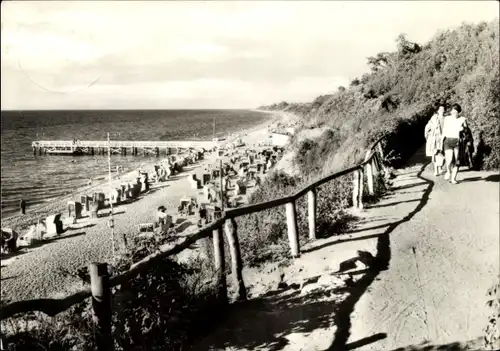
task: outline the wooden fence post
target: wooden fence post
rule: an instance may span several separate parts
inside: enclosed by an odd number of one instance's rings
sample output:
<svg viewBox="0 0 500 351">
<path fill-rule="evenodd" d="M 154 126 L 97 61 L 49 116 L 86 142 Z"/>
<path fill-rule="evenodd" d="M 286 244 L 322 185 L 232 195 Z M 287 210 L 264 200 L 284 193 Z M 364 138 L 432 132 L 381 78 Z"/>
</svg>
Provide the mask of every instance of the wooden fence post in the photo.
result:
<svg viewBox="0 0 500 351">
<path fill-rule="evenodd" d="M 224 246 L 224 242 L 222 234 L 222 227 L 221 227 L 214 230 L 213 233 L 214 260 L 214 263 L 217 274 L 217 297 L 222 303 L 226 304 L 228 303 L 227 294 L 227 286 L 225 274 L 225 267 Z"/>
<path fill-rule="evenodd" d="M 353 208 L 358 208 L 359 194 L 359 170 L 355 170 L 353 173 L 353 192 L 352 196 Z"/>
<path fill-rule="evenodd" d="M 232 273 L 233 283 L 235 284 L 236 292 L 236 300 L 247 300 L 246 290 L 242 276 L 242 261 L 240 248 L 238 240 L 237 231 L 237 227 L 236 222 L 234 218 L 231 218 L 225 221 L 225 232 L 228 242 L 230 250 L 231 255 L 232 269 Z"/>
<path fill-rule="evenodd" d="M 308 212 L 309 234 L 309 239 L 313 240 L 316 239 L 316 210 L 317 208 L 316 189 L 314 188 L 308 192 Z"/>
<path fill-rule="evenodd" d="M 107 266 L 107 263 L 92 263 L 89 268 L 91 283 L 92 300 L 94 329 L 94 335 L 98 351 L 113 350 L 113 340 L 111 334 L 111 317 L 112 313 L 111 304 L 111 291 Z"/>
<path fill-rule="evenodd" d="M 380 168 L 380 167 L 378 159 L 378 155 L 375 151 L 372 161 L 372 171 L 375 179 L 378 174 L 379 174 Z"/>
<path fill-rule="evenodd" d="M 368 191 L 369 195 L 374 195 L 373 171 L 373 163 L 375 158 L 376 153 L 371 150 L 367 150 L 365 157 L 365 161 L 370 160 L 365 166 L 366 166 L 367 183 L 368 187 Z"/>
<path fill-rule="evenodd" d="M 299 257 L 299 244 L 297 226 L 296 209 L 294 199 L 292 201 L 286 204 L 287 229 L 291 250 L 291 254 L 293 258 Z"/>
<path fill-rule="evenodd" d="M 384 158 L 384 152 L 381 144 L 380 141 L 377 145 L 378 151 L 379 151 L 381 160 L 385 159 Z"/>
<path fill-rule="evenodd" d="M 370 195 L 374 195 L 374 184 L 373 173 L 372 160 L 366 164 L 367 183 L 369 196 Z"/>
<path fill-rule="evenodd" d="M 363 201 L 364 183 L 364 171 L 363 167 L 361 167 L 358 172 L 359 172 L 358 183 L 359 181 L 359 187 L 358 196 L 359 194 L 358 203 L 358 207 L 359 209 L 363 209 Z"/>
</svg>

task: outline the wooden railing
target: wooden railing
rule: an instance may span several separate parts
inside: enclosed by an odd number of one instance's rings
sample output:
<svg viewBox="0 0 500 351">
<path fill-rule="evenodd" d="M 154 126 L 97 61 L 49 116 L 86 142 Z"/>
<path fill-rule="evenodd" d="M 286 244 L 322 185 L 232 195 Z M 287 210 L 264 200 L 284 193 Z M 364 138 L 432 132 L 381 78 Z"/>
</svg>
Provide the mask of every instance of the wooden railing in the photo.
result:
<svg viewBox="0 0 500 351">
<path fill-rule="evenodd" d="M 120 285 L 133 279 L 139 274 L 145 272 L 156 265 L 169 256 L 179 253 L 201 239 L 212 237 L 214 249 L 214 263 L 217 273 L 218 295 L 227 303 L 227 286 L 225 274 L 224 244 L 223 233 L 225 234 L 230 252 L 232 277 L 236 290 L 236 300 L 246 300 L 246 290 L 242 275 L 243 267 L 235 219 L 238 217 L 285 205 L 287 221 L 287 229 L 292 257 L 300 257 L 299 237 L 297 227 L 296 200 L 307 194 L 308 198 L 308 215 L 309 237 L 312 240 L 316 239 L 316 211 L 317 203 L 316 199 L 318 187 L 332 180 L 353 173 L 353 188 L 352 201 L 355 208 L 363 209 L 364 182 L 366 173 L 367 191 L 372 196 L 374 192 L 374 178 L 383 168 L 383 149 L 381 143 L 384 137 L 376 141 L 366 154 L 364 161 L 353 167 L 337 172 L 308 185 L 293 195 L 269 201 L 226 210 L 221 217 L 194 234 L 186 237 L 184 241 L 173 247 L 166 246 L 160 247 L 157 252 L 133 264 L 128 271 L 116 276 L 109 277 L 106 263 L 93 263 L 90 267 L 91 287 L 62 299 L 42 299 L 14 302 L 1 308 L 0 315 L 1 320 L 11 317 L 19 313 L 25 313 L 35 311 L 40 311 L 48 315 L 53 316 L 92 296 L 92 301 L 97 333 L 96 340 L 101 350 L 109 349 L 108 343 L 111 338 L 111 287 Z"/>
</svg>

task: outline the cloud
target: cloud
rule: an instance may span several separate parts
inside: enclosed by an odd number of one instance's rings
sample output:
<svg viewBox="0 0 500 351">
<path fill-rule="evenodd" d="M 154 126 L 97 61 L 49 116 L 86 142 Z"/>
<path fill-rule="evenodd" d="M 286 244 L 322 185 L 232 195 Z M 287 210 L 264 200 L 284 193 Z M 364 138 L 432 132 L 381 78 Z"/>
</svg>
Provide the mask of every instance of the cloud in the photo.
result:
<svg viewBox="0 0 500 351">
<path fill-rule="evenodd" d="M 2 87 L 9 87 L 7 92 L 2 91 L 2 109 L 27 108 L 90 108 L 94 106 L 114 108 L 152 107 L 175 108 L 232 107 L 269 103 L 279 100 L 311 100 L 316 96 L 333 90 L 366 71 L 366 57 L 381 51 L 394 50 L 396 35 L 406 32 L 411 40 L 426 41 L 438 30 L 457 25 L 463 20 L 475 21 L 492 19 L 498 12 L 498 4 L 493 2 L 442 1 L 422 2 L 303 2 L 226 2 L 216 1 L 148 2 L 80 1 L 64 2 L 38 1 L 34 2 L 2 2 Z"/>
</svg>

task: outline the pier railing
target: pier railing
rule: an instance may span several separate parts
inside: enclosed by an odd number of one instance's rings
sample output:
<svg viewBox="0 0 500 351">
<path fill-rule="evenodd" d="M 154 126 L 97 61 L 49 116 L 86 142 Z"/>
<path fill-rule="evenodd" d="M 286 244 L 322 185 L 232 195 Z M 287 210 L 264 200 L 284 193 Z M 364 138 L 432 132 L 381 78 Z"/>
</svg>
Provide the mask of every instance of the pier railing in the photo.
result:
<svg viewBox="0 0 500 351">
<path fill-rule="evenodd" d="M 124 147 L 129 148 L 133 147 L 142 148 L 146 147 L 149 148 L 169 148 L 180 147 L 184 148 L 195 147 L 208 147 L 210 148 L 214 146 L 214 141 L 134 141 L 125 141 L 111 140 L 109 146 L 115 148 Z M 104 148 L 108 147 L 108 143 L 106 140 L 101 141 L 79 140 L 75 141 L 69 140 L 40 140 L 32 142 L 32 147 L 87 147 Z"/>
<path fill-rule="evenodd" d="M 111 277 L 109 276 L 106 263 L 94 263 L 90 265 L 91 286 L 74 294 L 61 299 L 38 299 L 15 302 L 4 306 L 0 311 L 0 320 L 12 317 L 17 314 L 35 311 L 40 311 L 48 315 L 53 316 L 88 298 L 92 297 L 96 335 L 96 341 L 99 346 L 99 350 L 108 350 L 111 337 L 111 288 L 128 282 L 157 265 L 163 260 L 182 251 L 201 239 L 212 237 L 214 252 L 214 263 L 217 273 L 218 294 L 227 304 L 228 295 L 225 271 L 224 246 L 223 232 L 227 240 L 231 258 L 231 273 L 233 282 L 236 289 L 236 300 L 243 300 L 247 298 L 242 272 L 243 266 L 235 218 L 284 205 L 286 209 L 287 229 L 292 258 L 300 257 L 299 240 L 297 224 L 296 203 L 299 198 L 307 194 L 308 200 L 308 213 L 309 239 L 316 240 L 316 214 L 317 204 L 316 199 L 318 187 L 334 179 L 351 174 L 353 175 L 353 185 L 352 202 L 354 208 L 363 209 L 363 197 L 365 193 L 373 195 L 374 191 L 374 177 L 384 169 L 384 153 L 381 143 L 385 136 L 375 142 L 371 148 L 367 150 L 364 161 L 353 167 L 334 173 L 308 185 L 294 194 L 289 196 L 261 203 L 253 204 L 224 211 L 221 217 L 192 235 L 185 237 L 184 241 L 172 247 L 168 246 L 160 247 L 157 252 L 135 263 L 124 273 Z M 363 190 L 366 179 L 367 189 Z"/>
<path fill-rule="evenodd" d="M 105 140 L 100 141 L 82 140 L 38 140 L 32 142 L 33 155 L 39 154 L 40 155 L 48 153 L 51 154 L 87 154 L 91 155 L 98 154 L 105 154 L 109 147 L 112 154 L 120 154 L 127 155 L 127 149 L 130 149 L 131 155 L 138 155 L 140 149 L 144 155 L 154 154 L 158 157 L 163 149 L 168 155 L 171 149 L 175 149 L 179 150 L 184 149 L 203 149 L 208 150 L 218 145 L 213 141 L 202 141 L 198 140 L 186 141 L 127 141 L 113 140 L 109 142 Z"/>
</svg>

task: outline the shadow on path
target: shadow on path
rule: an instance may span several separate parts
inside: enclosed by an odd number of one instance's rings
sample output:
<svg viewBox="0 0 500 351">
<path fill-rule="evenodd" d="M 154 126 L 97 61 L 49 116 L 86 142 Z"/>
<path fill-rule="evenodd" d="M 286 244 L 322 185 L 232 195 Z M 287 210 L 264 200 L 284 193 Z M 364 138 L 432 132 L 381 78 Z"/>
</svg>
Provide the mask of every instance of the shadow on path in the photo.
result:
<svg viewBox="0 0 500 351">
<path fill-rule="evenodd" d="M 388 207 L 393 206 L 404 203 L 415 202 L 420 201 L 420 199 L 409 199 L 411 200 L 400 201 L 384 204 L 371 205 L 366 207 L 366 209 L 377 208 Z"/>
<path fill-rule="evenodd" d="M 480 176 L 465 178 L 461 180 L 458 181 L 460 182 L 468 182 L 479 181 L 496 182 L 500 182 L 500 175 L 496 174 L 485 177 L 480 177 Z"/>
<path fill-rule="evenodd" d="M 307 253 L 316 251 L 324 248 L 327 247 L 347 242 L 358 241 L 376 238 L 380 236 L 382 234 L 373 234 L 369 235 L 361 236 L 353 238 L 341 239 L 330 242 L 324 244 L 301 250 L 302 253 Z M 387 226 L 391 224 L 384 224 L 386 225 L 369 228 L 364 230 L 387 227 Z M 352 232 L 348 232 L 346 233 L 350 233 Z"/>
<path fill-rule="evenodd" d="M 455 342 L 447 344 L 436 345 L 432 345 L 425 342 L 419 345 L 412 345 L 398 348 L 391 351 L 453 351 L 478 350 L 485 349 L 482 342 L 483 338 L 480 337 L 466 342 Z"/>
<path fill-rule="evenodd" d="M 388 270 L 391 256 L 390 241 L 389 235 L 401 224 L 409 221 L 419 212 L 420 212 L 427 203 L 434 186 L 434 181 L 422 177 L 422 173 L 430 162 L 426 162 L 417 174 L 417 177 L 425 181 L 417 184 L 427 184 L 428 186 L 425 190 L 421 199 L 417 207 L 401 220 L 393 223 L 381 234 L 378 236 L 377 247 L 377 253 L 373 265 L 371 265 L 367 273 L 351 287 L 350 294 L 341 304 L 334 318 L 334 323 L 338 328 L 335 334 L 333 344 L 326 350 L 336 351 L 345 350 L 350 336 L 351 322 L 351 315 L 354 310 L 356 304 L 381 271 Z M 401 189 L 408 187 L 399 187 Z"/>
<path fill-rule="evenodd" d="M 294 284 L 284 289 L 270 291 L 263 296 L 250 300 L 232 305 L 230 312 L 223 325 L 224 329 L 218 329 L 217 338 L 211 339 L 208 344 L 203 342 L 190 349 L 202 351 L 211 350 L 219 350 L 228 347 L 250 349 L 248 350 L 262 349 L 273 351 L 281 350 L 291 343 L 287 336 L 292 333 L 309 333 L 317 329 L 330 327 L 333 323 L 333 317 L 338 308 L 342 295 L 348 293 L 347 288 L 343 287 L 336 287 L 312 291 L 302 295 L 299 284 Z"/>
<path fill-rule="evenodd" d="M 381 272 L 388 269 L 391 255 L 389 234 L 401 224 L 411 220 L 427 203 L 434 184 L 431 180 L 420 177 L 428 163 L 423 165 L 417 175 L 427 186 L 419 203 L 414 210 L 400 220 L 380 227 L 385 229 L 381 234 L 369 235 L 359 238 L 350 238 L 341 242 L 377 237 L 377 253 L 368 269 L 351 272 L 350 277 L 362 275 L 356 282 L 346 282 L 348 286 L 322 285 L 316 288 L 312 286 L 303 288 L 315 283 L 320 277 L 311 277 L 301 285 L 292 284 L 283 289 L 276 289 L 268 292 L 264 295 L 251 300 L 233 304 L 224 322 L 218 326 L 215 334 L 208 335 L 207 339 L 195 341 L 191 350 L 201 350 L 233 348 L 238 349 L 264 349 L 274 351 L 281 350 L 292 343 L 291 334 L 300 333 L 311 333 L 319 329 L 328 329 L 335 325 L 337 327 L 333 342 L 326 350 L 352 350 L 386 338 L 386 333 L 378 333 L 347 344 L 351 330 L 351 315 L 357 302 Z M 316 247 L 309 251 L 315 251 L 322 247 Z M 333 273 L 324 276 L 334 276 L 339 274 Z M 333 245 L 341 241 L 326 244 Z"/>
</svg>

